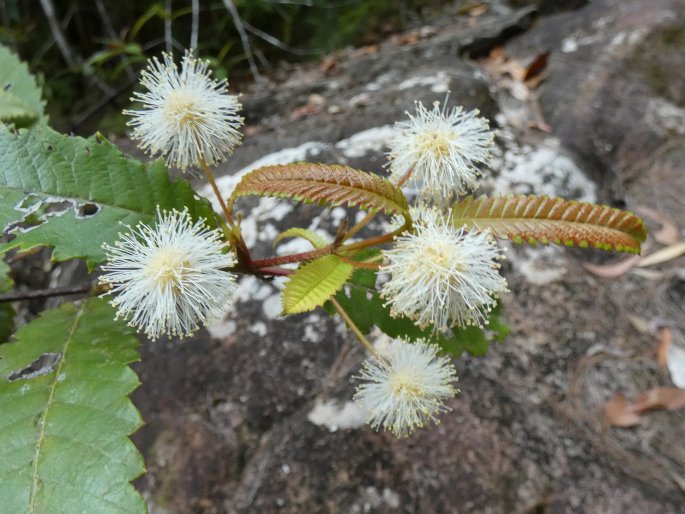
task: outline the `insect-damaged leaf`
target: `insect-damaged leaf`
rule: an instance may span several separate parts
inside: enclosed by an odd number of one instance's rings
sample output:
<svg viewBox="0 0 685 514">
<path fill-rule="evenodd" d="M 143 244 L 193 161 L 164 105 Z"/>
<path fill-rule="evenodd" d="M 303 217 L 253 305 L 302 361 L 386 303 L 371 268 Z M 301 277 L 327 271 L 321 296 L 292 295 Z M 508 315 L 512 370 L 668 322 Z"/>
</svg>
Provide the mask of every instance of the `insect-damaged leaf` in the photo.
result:
<svg viewBox="0 0 685 514">
<path fill-rule="evenodd" d="M 39 246 L 53 246 L 53 260 L 60 261 L 76 258 L 85 258 L 91 269 L 106 258 L 101 243 L 111 243 L 118 238 L 118 233 L 127 229 L 121 223 L 133 226 L 141 221 L 148 223 L 153 221 L 157 208 L 182 210 L 186 205 L 193 218 L 204 217 L 210 226 L 214 226 L 214 215 L 207 200 L 197 198 L 186 180 L 169 180 L 165 165 L 159 160 L 147 165 L 126 156 L 100 135 L 86 139 L 59 134 L 44 125 L 14 132 L 0 123 L 0 231 L 13 233 L 14 239 L 0 246 L 0 253 L 15 247 L 23 251 Z M 53 213 L 42 207 L 51 204 L 61 208 Z"/>
<path fill-rule="evenodd" d="M 114 310 L 103 299 L 91 299 L 78 305 L 67 304 L 47 312 L 18 331 L 14 341 L 0 345 L 0 469 L 1 512 L 47 514 L 73 512 L 104 513 L 146 513 L 145 503 L 129 482 L 144 472 L 142 457 L 127 436 L 142 426 L 141 417 L 127 396 L 139 385 L 138 378 L 127 364 L 139 360 L 137 350 L 139 343 L 125 322 L 113 320 Z"/>
</svg>

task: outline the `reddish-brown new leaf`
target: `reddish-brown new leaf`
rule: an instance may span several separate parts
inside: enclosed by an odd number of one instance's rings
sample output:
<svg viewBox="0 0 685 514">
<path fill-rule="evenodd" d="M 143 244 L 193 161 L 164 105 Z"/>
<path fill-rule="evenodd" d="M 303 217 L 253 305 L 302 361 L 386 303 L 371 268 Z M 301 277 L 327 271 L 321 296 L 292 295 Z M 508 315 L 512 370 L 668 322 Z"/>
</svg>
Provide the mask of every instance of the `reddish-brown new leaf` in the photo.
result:
<svg viewBox="0 0 685 514">
<path fill-rule="evenodd" d="M 465 226 L 472 229 L 490 230 L 494 236 L 509 239 L 516 243 L 543 244 L 555 243 L 567 246 L 592 247 L 605 250 L 613 250 L 639 254 L 641 242 L 646 238 L 646 229 L 643 220 L 629 212 L 605 206 L 544 196 L 510 195 L 502 197 L 490 198 L 483 196 L 477 198 L 469 197 L 454 204 L 452 208 L 452 220 L 455 226 Z"/>
<path fill-rule="evenodd" d="M 292 164 L 267 166 L 260 168 L 245 175 L 234 191 L 229 200 L 230 208 L 238 197 L 251 195 L 283 197 L 306 202 L 315 202 L 323 204 L 356 206 L 368 210 L 382 210 L 388 213 L 396 213 L 405 212 L 408 208 L 407 202 L 401 190 L 380 176 L 340 165 L 330 165 L 304 162 Z"/>
</svg>

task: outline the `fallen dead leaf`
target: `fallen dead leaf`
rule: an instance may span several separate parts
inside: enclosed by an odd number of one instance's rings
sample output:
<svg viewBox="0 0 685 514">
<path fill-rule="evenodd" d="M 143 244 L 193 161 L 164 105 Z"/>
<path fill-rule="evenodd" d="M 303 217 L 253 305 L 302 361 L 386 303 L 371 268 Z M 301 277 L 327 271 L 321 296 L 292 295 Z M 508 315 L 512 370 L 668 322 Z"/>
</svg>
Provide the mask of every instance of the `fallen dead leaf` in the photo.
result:
<svg viewBox="0 0 685 514">
<path fill-rule="evenodd" d="M 546 70 L 550 54 L 551 52 L 547 51 L 536 56 L 530 64 L 526 67 L 521 80 L 525 83 L 528 88 L 532 90 L 536 89 L 546 77 Z"/>
<path fill-rule="evenodd" d="M 619 393 L 606 402 L 603 409 L 605 418 L 610 425 L 616 427 L 632 427 L 640 424 L 644 415 L 652 410 L 665 409 L 671 411 L 677 410 L 685 407 L 685 389 L 670 387 L 657 387 L 637 396 L 633 402 L 628 402 L 623 394 Z"/>
<path fill-rule="evenodd" d="M 675 386 L 681 388 L 685 388 L 685 351 L 679 346 L 675 344 L 670 344 L 667 350 L 666 357 L 666 364 L 672 381 Z"/>
<path fill-rule="evenodd" d="M 650 329 L 648 321 L 643 318 L 636 315 L 631 314 L 627 314 L 626 316 L 631 324 L 636 330 L 642 334 L 650 333 Z"/>
<path fill-rule="evenodd" d="M 668 327 L 662 327 L 659 332 L 659 343 L 657 349 L 657 362 L 660 368 L 664 369 L 667 364 L 667 357 L 668 351 L 672 341 L 672 330 Z"/>
<path fill-rule="evenodd" d="M 637 213 L 658 223 L 661 227 L 658 231 L 652 233 L 652 235 L 657 242 L 664 245 L 672 245 L 678 242 L 680 238 L 678 228 L 674 221 L 666 216 L 651 208 L 646 206 L 636 206 L 634 209 Z"/>
<path fill-rule="evenodd" d="M 685 242 L 681 242 L 679 243 L 673 244 L 667 247 L 657 251 L 647 256 L 643 257 L 637 265 L 639 267 L 645 267 L 663 263 L 679 257 L 685 253 Z"/>
<path fill-rule="evenodd" d="M 589 263 L 582 263 L 583 267 L 589 272 L 599 277 L 611 279 L 620 277 L 630 271 L 640 260 L 640 256 L 634 255 L 614 263 L 602 265 L 597 265 Z"/>
<path fill-rule="evenodd" d="M 604 404 L 604 416 L 610 425 L 616 427 L 632 427 L 641 424 L 641 417 L 635 413 L 631 405 L 627 401 L 625 397 L 621 394 L 617 394 Z"/>
<path fill-rule="evenodd" d="M 289 121 L 295 121 L 312 115 L 319 114 L 323 110 L 325 103 L 324 97 L 318 94 L 310 95 L 306 104 L 296 108 L 289 114 Z"/>
<path fill-rule="evenodd" d="M 646 392 L 640 395 L 635 399 L 634 406 L 634 411 L 639 414 L 643 414 L 650 411 L 660 409 L 665 409 L 671 411 L 678 410 L 685 407 L 685 389 L 670 387 L 657 387 Z"/>
</svg>

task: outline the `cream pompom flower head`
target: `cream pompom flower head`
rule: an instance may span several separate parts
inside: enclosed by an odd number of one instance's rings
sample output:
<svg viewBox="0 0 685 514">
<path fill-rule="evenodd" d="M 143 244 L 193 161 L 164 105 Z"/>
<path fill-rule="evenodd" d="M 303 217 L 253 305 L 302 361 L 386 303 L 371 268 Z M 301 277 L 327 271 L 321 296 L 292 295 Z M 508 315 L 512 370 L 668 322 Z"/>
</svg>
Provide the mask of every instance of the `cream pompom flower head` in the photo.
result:
<svg viewBox="0 0 685 514">
<path fill-rule="evenodd" d="M 210 78 L 209 63 L 195 58 L 191 52 L 186 52 L 182 60 L 180 73 L 170 54 L 163 54 L 163 63 L 156 58 L 150 60 L 147 69 L 142 72 L 141 85 L 148 90 L 144 93 L 135 92 L 132 100 L 142 103 L 141 110 L 125 110 L 124 114 L 131 116 L 128 125 L 133 127 L 132 138 L 139 141 L 139 146 L 152 156 L 165 155 L 167 163 L 182 170 L 205 163 L 209 165 L 217 164 L 232 154 L 234 149 L 242 141 L 240 129 L 244 120 L 238 113 L 242 107 L 237 97 L 228 93 L 226 79 L 219 81 Z"/>
<path fill-rule="evenodd" d="M 400 438 L 407 436 L 430 421 L 438 423 L 438 415 L 449 410 L 444 404 L 445 400 L 454 397 L 458 391 L 454 386 L 457 380 L 456 371 L 449 358 L 437 356 L 437 347 L 422 340 L 411 343 L 397 338 L 382 346 L 378 357 L 364 362 L 359 378 L 366 382 L 358 386 L 354 399 L 369 412 L 369 424 L 376 430 L 382 427 Z"/>
<path fill-rule="evenodd" d="M 104 273 L 100 278 L 101 283 L 111 285 L 114 296 L 110 303 L 117 308 L 117 316 L 129 320 L 129 325 L 136 327 L 154 340 L 162 334 L 186 336 L 193 333 L 199 326 L 219 317 L 228 310 L 236 287 L 234 274 L 224 270 L 236 264 L 236 260 L 232 251 L 227 251 L 228 245 L 224 242 L 220 230 L 208 230 L 204 220 L 193 222 L 187 210 L 174 212 L 158 212 L 156 225 L 152 227 L 142 223 L 121 237 L 113 246 L 105 244 L 108 261 L 103 267 Z"/>
<path fill-rule="evenodd" d="M 399 183 L 411 169 L 409 183 L 419 190 L 419 198 L 430 201 L 437 205 L 446 205 L 453 196 L 468 193 L 478 188 L 479 164 L 488 164 L 490 160 L 490 151 L 495 137 L 489 129 L 489 121 L 479 116 L 479 110 L 466 111 L 461 107 L 454 107 L 450 109 L 435 102 L 432 110 L 426 109 L 421 102 L 417 102 L 415 115 L 409 114 L 409 121 L 398 122 L 395 126 L 397 133 L 390 142 L 389 162 L 392 182 Z"/>
<path fill-rule="evenodd" d="M 383 252 L 385 263 L 380 270 L 390 274 L 390 279 L 381 286 L 381 295 L 391 307 L 391 315 L 408 317 L 422 328 L 432 325 L 436 331 L 445 331 L 454 326 L 476 325 L 481 326 L 487 322 L 487 316 L 500 294 L 506 291 L 506 281 L 499 273 L 501 252 L 488 232 L 470 232 L 452 227 L 448 220 L 439 210 L 420 207 L 412 210 L 411 214 L 414 221 L 414 230 L 396 238 L 394 246 Z"/>
</svg>

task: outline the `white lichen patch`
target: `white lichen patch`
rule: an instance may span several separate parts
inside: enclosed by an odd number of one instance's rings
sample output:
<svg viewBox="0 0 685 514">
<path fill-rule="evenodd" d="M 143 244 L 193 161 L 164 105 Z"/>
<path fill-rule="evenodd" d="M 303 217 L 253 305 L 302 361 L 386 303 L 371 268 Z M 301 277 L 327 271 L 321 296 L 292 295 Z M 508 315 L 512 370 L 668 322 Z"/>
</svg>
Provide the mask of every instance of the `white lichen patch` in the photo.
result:
<svg viewBox="0 0 685 514">
<path fill-rule="evenodd" d="M 267 336 L 266 335 L 268 331 L 265 323 L 261 321 L 256 321 L 250 328 L 249 326 L 249 331 L 258 335 L 261 337 Z"/>
<path fill-rule="evenodd" d="M 565 254 L 564 249 L 554 246 L 540 246 L 533 248 L 525 246 L 517 247 L 508 242 L 501 242 L 501 244 L 506 250 L 507 259 L 511 262 L 515 270 L 522 274 L 528 282 L 537 285 L 544 285 L 561 280 L 563 279 L 567 272 Z"/>
<path fill-rule="evenodd" d="M 317 399 L 313 408 L 309 413 L 307 417 L 310 422 L 316 425 L 326 427 L 331 433 L 341 429 L 351 429 L 358 428 L 364 425 L 368 416 L 368 412 L 359 406 L 357 403 L 349 401 L 341 404 L 334 400 L 324 400 Z"/>
<path fill-rule="evenodd" d="M 236 322 L 230 319 L 224 319 L 226 320 L 217 321 L 212 323 L 207 326 L 207 329 L 212 339 L 218 339 L 220 340 L 225 339 L 232 335 L 236 332 L 237 326 Z"/>
<path fill-rule="evenodd" d="M 521 194 L 531 194 L 557 196 L 591 202 L 596 201 L 597 195 L 596 186 L 563 150 L 558 139 L 550 137 L 534 146 L 519 146 L 512 140 L 506 142 L 504 151 L 500 158 L 493 161 L 493 169 L 497 170 L 497 176 L 486 179 L 485 185 L 493 190 L 492 195 Z"/>
<path fill-rule="evenodd" d="M 357 158 L 362 157 L 370 153 L 381 152 L 387 147 L 388 143 L 396 133 L 393 125 L 385 125 L 383 126 L 371 128 L 357 133 L 346 139 L 344 139 L 335 144 L 335 148 L 340 151 L 345 158 Z"/>
<path fill-rule="evenodd" d="M 421 74 L 405 80 L 397 85 L 395 89 L 400 91 L 417 87 L 421 87 L 423 88 L 430 87 L 432 93 L 446 93 L 449 91 L 450 77 L 445 70 L 438 70 L 435 74 L 429 75 Z"/>
<path fill-rule="evenodd" d="M 263 302 L 263 311 L 265 316 L 270 319 L 277 319 L 283 310 L 281 299 L 281 294 L 277 293 L 270 296 Z"/>
</svg>

